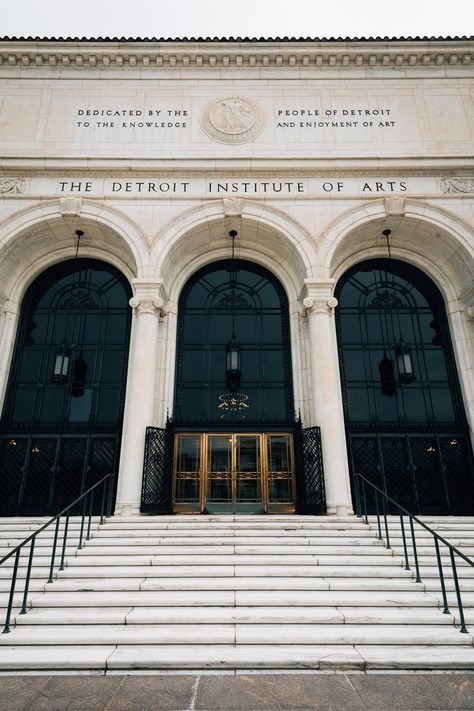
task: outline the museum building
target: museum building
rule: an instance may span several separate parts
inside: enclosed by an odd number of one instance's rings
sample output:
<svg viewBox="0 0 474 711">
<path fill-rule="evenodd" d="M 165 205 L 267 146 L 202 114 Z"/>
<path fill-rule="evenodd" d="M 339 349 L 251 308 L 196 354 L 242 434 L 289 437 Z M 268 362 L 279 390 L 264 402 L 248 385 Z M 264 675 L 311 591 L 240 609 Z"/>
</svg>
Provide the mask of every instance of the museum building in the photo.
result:
<svg viewBox="0 0 474 711">
<path fill-rule="evenodd" d="M 472 38 L 345 40 L 108 40 L 0 39 L 0 392 L 2 412 L 0 432 L 1 516 L 56 513 L 102 477 L 112 472 L 111 506 L 117 515 L 144 513 L 351 513 L 358 504 L 353 474 L 362 473 L 416 514 L 473 514 L 474 508 L 472 441 L 474 414 L 474 70 Z"/>
</svg>

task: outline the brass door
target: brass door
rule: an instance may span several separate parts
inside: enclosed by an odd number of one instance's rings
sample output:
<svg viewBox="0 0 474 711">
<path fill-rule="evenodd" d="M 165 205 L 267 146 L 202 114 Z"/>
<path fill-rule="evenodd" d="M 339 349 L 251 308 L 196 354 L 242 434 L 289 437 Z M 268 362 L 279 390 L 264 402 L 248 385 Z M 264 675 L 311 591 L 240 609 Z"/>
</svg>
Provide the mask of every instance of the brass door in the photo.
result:
<svg viewBox="0 0 474 711">
<path fill-rule="evenodd" d="M 265 513 L 291 512 L 295 511 L 293 437 L 287 433 L 199 433 L 176 434 L 175 440 L 173 493 L 175 512 L 231 513 Z"/>
</svg>

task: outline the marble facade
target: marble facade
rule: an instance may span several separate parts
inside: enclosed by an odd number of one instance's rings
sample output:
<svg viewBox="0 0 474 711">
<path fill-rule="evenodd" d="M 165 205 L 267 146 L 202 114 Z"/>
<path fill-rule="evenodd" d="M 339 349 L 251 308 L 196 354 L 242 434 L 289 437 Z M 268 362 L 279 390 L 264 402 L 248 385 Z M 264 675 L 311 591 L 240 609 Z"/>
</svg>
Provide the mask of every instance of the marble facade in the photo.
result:
<svg viewBox="0 0 474 711">
<path fill-rule="evenodd" d="M 229 256 L 228 230 L 237 229 L 236 255 L 263 264 L 281 280 L 289 299 L 295 403 L 305 423 L 321 426 L 329 513 L 343 514 L 352 510 L 334 321 L 336 280 L 361 259 L 387 256 L 382 231 L 390 228 L 392 256 L 418 266 L 434 280 L 444 297 L 468 422 L 474 423 L 474 158 L 474 43 L 466 39 L 395 41 L 200 41 L 135 42 L 69 41 L 0 41 L 0 397 L 4 397 L 22 297 L 30 283 L 48 266 L 75 256 L 74 230 L 84 230 L 80 254 L 111 262 L 128 278 L 133 288 L 133 321 L 116 511 L 124 515 L 139 511 L 145 426 L 163 424 L 173 404 L 178 295 L 189 276 L 204 264 Z"/>
</svg>

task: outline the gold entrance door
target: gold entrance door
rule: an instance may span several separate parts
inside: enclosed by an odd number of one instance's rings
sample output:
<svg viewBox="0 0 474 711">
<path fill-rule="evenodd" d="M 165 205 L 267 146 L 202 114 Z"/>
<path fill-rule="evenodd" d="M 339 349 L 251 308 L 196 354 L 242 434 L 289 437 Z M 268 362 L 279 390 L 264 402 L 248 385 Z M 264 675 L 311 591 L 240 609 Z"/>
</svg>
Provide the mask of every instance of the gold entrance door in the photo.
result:
<svg viewBox="0 0 474 711">
<path fill-rule="evenodd" d="M 207 442 L 207 468 L 205 482 L 205 501 L 204 510 L 210 513 L 256 513 L 264 511 L 262 479 L 261 435 L 245 434 L 207 434 L 206 438 Z"/>
<path fill-rule="evenodd" d="M 293 436 L 287 433 L 231 433 L 227 434 L 207 433 L 180 433 L 175 436 L 173 491 L 174 511 L 179 512 L 228 513 L 294 513 L 295 507 Z"/>
</svg>

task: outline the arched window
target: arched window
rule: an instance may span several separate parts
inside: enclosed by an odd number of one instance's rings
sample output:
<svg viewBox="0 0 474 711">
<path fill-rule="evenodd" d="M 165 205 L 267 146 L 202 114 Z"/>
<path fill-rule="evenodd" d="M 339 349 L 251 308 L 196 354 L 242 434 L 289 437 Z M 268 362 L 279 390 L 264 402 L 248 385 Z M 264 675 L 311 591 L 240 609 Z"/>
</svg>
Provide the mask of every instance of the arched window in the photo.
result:
<svg viewBox="0 0 474 711">
<path fill-rule="evenodd" d="M 375 479 L 411 509 L 428 513 L 454 512 L 472 505 L 473 490 L 470 469 L 470 449 L 467 426 L 442 297 L 434 283 L 419 269 L 395 259 L 380 259 L 363 262 L 353 267 L 340 279 L 335 294 L 340 302 L 337 311 L 337 327 L 344 409 L 352 469 Z"/>
<path fill-rule="evenodd" d="M 113 267 L 97 260 L 77 259 L 59 264 L 47 270 L 33 282 L 24 297 L 2 419 L 3 432 L 1 458 L 17 475 L 9 478 L 11 507 L 21 513 L 46 513 L 57 508 L 60 502 L 68 503 L 98 476 L 115 468 L 123 414 L 131 316 L 128 304 L 131 291 L 126 279 Z"/>
<path fill-rule="evenodd" d="M 250 422 L 294 422 L 294 411 L 292 387 L 288 303 L 282 286 L 270 272 L 255 264 L 238 260 L 235 264 L 229 260 L 211 264 L 197 272 L 184 287 L 179 302 L 178 347 L 174 416 L 178 420 L 205 422 L 245 421 Z M 240 383 L 235 393 L 230 393 L 226 375 L 228 346 L 234 336 L 239 345 L 241 357 L 240 369 L 241 373 Z"/>
</svg>

